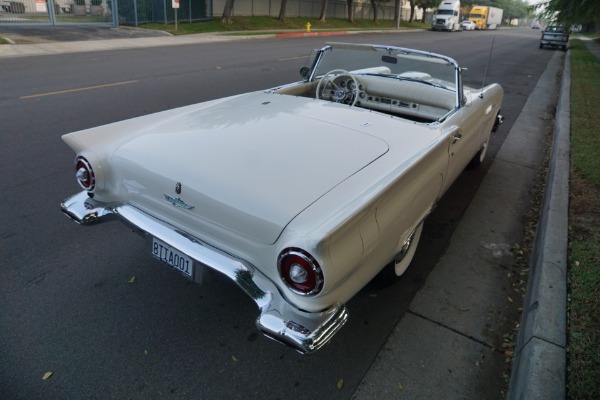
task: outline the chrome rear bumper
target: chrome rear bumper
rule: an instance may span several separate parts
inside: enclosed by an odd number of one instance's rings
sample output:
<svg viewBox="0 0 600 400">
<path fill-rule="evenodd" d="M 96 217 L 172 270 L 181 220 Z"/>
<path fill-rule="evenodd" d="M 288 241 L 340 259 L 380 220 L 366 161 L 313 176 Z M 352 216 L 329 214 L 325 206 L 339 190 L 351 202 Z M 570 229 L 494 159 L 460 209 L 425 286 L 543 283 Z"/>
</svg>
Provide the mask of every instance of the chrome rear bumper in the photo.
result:
<svg viewBox="0 0 600 400">
<path fill-rule="evenodd" d="M 186 254 L 202 265 L 218 271 L 231 279 L 254 300 L 260 310 L 260 314 L 256 321 L 257 327 L 268 337 L 293 347 L 301 353 L 310 353 L 324 346 L 346 322 L 348 315 L 346 307 L 341 305 L 320 313 L 310 313 L 299 310 L 287 302 L 273 283 L 257 269 L 245 261 L 236 258 L 130 205 L 121 203 L 109 204 L 96 201 L 83 191 L 65 200 L 61 205 L 62 211 L 78 224 L 87 225 L 117 219 L 126 223 L 142 233 L 156 238 Z"/>
</svg>

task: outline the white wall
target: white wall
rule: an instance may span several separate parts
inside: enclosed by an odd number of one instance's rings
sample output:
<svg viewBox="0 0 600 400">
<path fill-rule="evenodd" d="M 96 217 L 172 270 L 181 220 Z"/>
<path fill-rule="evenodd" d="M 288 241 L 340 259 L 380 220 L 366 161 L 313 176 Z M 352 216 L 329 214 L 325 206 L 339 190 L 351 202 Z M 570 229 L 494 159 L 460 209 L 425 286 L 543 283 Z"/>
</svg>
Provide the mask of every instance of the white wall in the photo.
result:
<svg viewBox="0 0 600 400">
<path fill-rule="evenodd" d="M 278 17 L 281 5 L 281 0 L 236 0 L 234 4 L 234 11 L 233 16 L 267 16 Z M 288 17 L 303 17 L 318 18 L 321 12 L 322 0 L 288 0 L 286 15 Z M 347 2 L 344 0 L 328 0 L 327 18 L 347 18 Z M 371 5 L 369 0 L 354 0 L 354 14 L 356 19 L 373 19 Z M 378 17 L 381 19 L 394 19 L 394 3 L 390 1 L 384 5 L 379 5 Z M 217 17 L 222 15 L 226 0 L 213 0 L 213 14 Z M 402 15 L 402 20 L 408 20 L 410 13 L 410 9 L 408 1 L 403 0 Z M 423 11 L 419 8 L 415 8 L 415 19 L 420 20 Z"/>
</svg>

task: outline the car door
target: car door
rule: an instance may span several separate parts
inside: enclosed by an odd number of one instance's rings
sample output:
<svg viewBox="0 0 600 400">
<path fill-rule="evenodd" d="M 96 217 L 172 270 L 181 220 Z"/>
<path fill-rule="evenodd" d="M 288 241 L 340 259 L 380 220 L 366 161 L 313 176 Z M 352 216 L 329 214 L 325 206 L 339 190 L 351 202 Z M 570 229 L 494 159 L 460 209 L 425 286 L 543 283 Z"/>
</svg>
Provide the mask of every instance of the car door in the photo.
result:
<svg viewBox="0 0 600 400">
<path fill-rule="evenodd" d="M 444 187 L 444 193 L 462 172 L 481 146 L 482 138 L 481 133 L 485 119 L 483 113 L 481 102 L 472 102 L 462 107 L 447 120 L 445 124 L 444 133 L 447 137 L 448 144 L 449 162 Z"/>
</svg>

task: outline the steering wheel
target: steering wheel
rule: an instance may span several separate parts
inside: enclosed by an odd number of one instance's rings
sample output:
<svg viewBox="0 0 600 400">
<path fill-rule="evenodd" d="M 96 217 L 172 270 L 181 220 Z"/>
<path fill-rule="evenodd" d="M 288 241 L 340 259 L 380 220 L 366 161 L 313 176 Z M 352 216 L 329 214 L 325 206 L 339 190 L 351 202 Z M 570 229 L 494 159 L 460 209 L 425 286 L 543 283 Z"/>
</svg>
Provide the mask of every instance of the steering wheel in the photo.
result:
<svg viewBox="0 0 600 400">
<path fill-rule="evenodd" d="M 325 99 L 324 93 L 329 90 L 331 91 L 330 95 L 331 101 L 348 104 L 353 107 L 356 103 L 358 98 L 358 82 L 354 76 L 347 71 L 342 69 L 334 69 L 325 74 L 318 83 L 316 90 L 316 99 Z M 354 88 L 349 88 L 347 84 L 346 87 L 338 86 L 335 82 L 337 79 L 345 76 L 351 78 L 354 84 Z M 338 75 L 334 78 L 331 78 L 330 75 Z"/>
</svg>

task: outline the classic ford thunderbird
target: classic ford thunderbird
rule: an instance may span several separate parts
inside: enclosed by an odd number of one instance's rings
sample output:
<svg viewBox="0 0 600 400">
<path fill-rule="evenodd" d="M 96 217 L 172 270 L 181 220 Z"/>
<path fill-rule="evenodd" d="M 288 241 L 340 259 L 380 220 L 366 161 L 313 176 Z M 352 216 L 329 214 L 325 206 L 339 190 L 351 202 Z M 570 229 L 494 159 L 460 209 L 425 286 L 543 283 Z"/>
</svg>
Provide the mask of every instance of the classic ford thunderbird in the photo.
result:
<svg viewBox="0 0 600 400">
<path fill-rule="evenodd" d="M 148 252 L 190 280 L 200 281 L 204 271 L 215 270 L 232 280 L 255 301 L 260 312 L 255 324 L 265 335 L 307 354 L 320 348 L 337 333 L 349 317 L 345 303 L 379 273 L 401 276 L 412 260 L 426 218 L 448 188 L 468 165 L 476 166 L 484 160 L 491 132 L 503 121 L 500 111 L 504 90 L 495 83 L 476 90 L 463 85 L 460 67 L 453 59 L 433 53 L 388 46 L 332 43 L 313 51 L 297 83 L 202 103 L 63 135 L 63 140 L 75 151 L 74 175 L 83 190 L 61 203 L 63 212 L 82 226 L 118 218 L 148 239 Z"/>
</svg>

